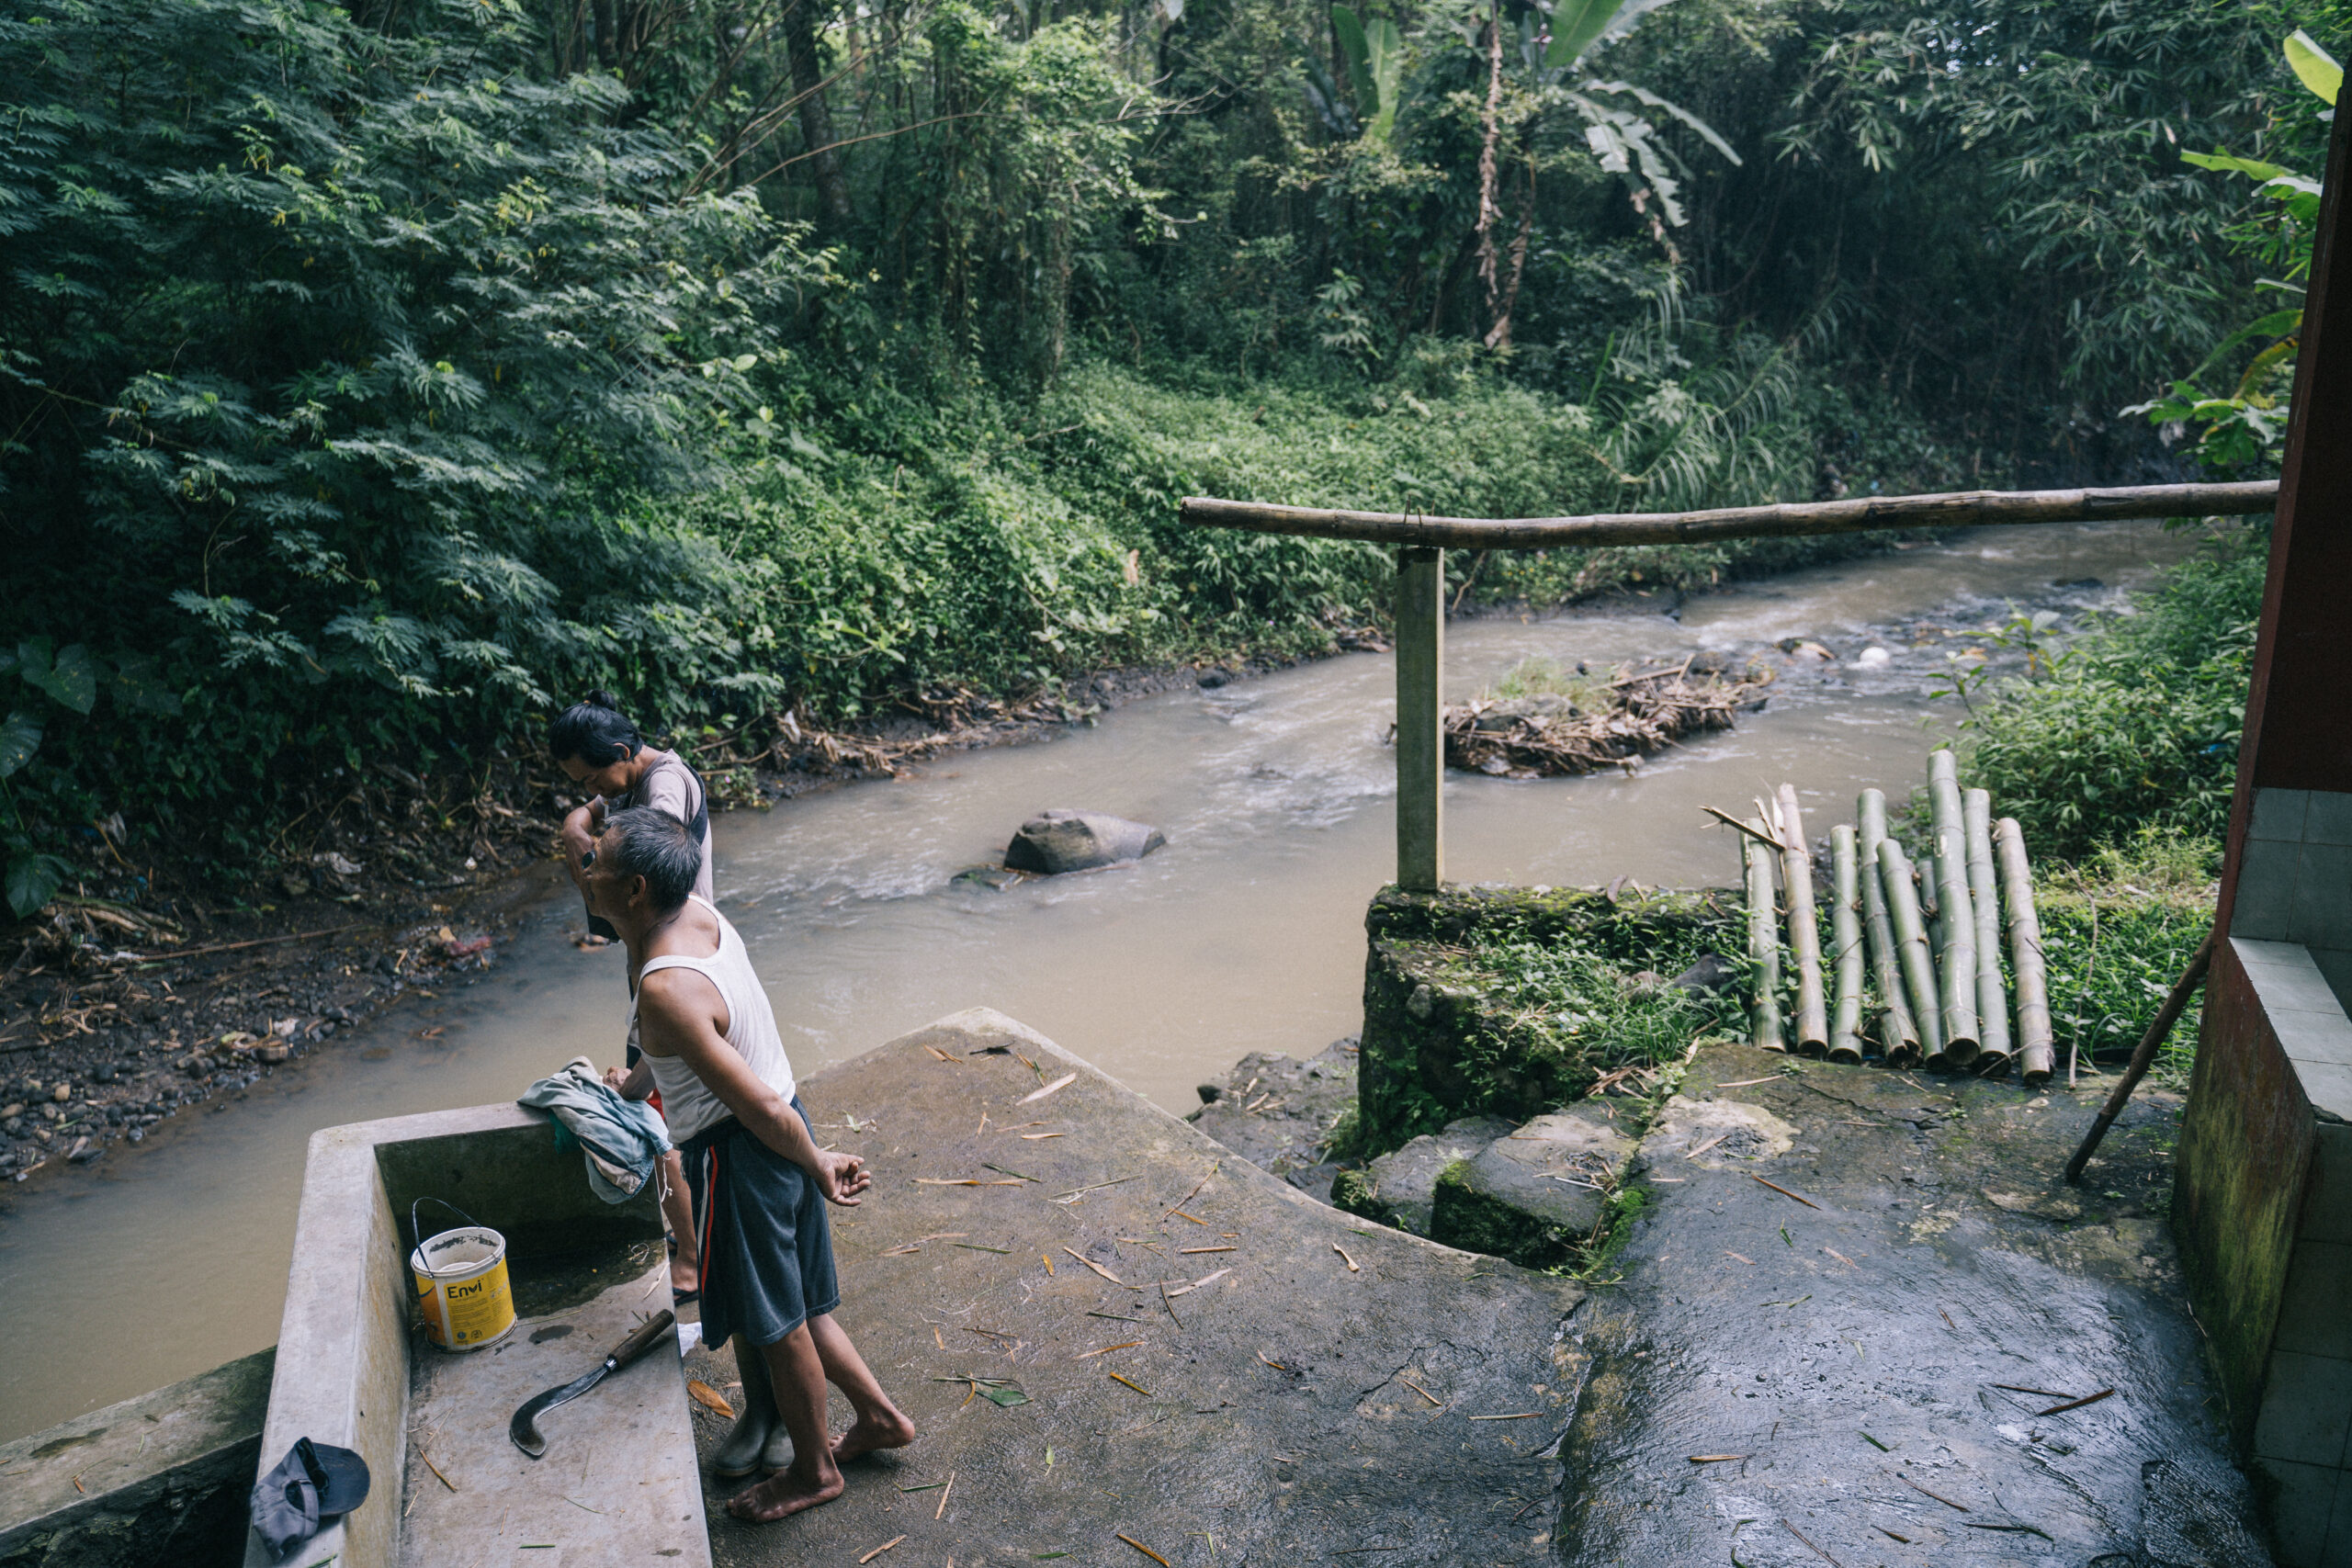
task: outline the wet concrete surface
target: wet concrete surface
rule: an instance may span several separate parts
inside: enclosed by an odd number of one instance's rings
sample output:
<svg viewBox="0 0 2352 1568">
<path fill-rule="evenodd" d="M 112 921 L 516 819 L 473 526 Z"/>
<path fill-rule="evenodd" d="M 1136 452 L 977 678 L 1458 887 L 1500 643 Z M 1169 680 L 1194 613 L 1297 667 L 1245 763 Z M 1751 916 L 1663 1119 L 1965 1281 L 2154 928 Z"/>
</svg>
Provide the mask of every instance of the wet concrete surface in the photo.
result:
<svg viewBox="0 0 2352 1568">
<path fill-rule="evenodd" d="M 2078 1190 L 2060 1183 L 2062 1166 L 2095 1112 L 2106 1082 L 2030 1095 L 2013 1087 L 1791 1059 L 1736 1044 L 1703 1046 L 1644 1145 L 1652 1204 L 1571 1333 L 1591 1369 L 1563 1452 L 1570 1473 L 1557 1550 L 1566 1564 L 1734 1563 L 1752 1567 L 2002 1562 L 2267 1566 L 2245 1480 L 2226 1459 L 2224 1412 L 2183 1297 L 2165 1219 L 2179 1100 L 2146 1092 L 2124 1114 Z"/>
<path fill-rule="evenodd" d="M 837 1317 L 922 1434 L 912 1447 L 847 1466 L 848 1492 L 834 1503 L 771 1526 L 743 1527 L 723 1514 L 724 1496 L 747 1483 L 706 1482 L 715 1561 L 722 1565 L 857 1561 L 896 1540 L 876 1563 L 1125 1563 L 1237 1564 L 1333 1561 L 1388 1564 L 1538 1563 L 1549 1556 L 1557 1462 L 1539 1458 L 1566 1426 L 1577 1375 L 1566 1332 L 1581 1288 L 1369 1224 L 1319 1204 L 1002 1015 L 976 1010 L 809 1077 L 800 1090 L 821 1137 L 866 1155 L 876 1180 L 861 1208 L 833 1213 L 844 1301 Z M 741 1398 L 731 1356 L 700 1350 L 687 1372 Z M 1004 1406 L 976 1396 L 971 1378 L 1007 1380 L 1027 1401 Z M 697 1407 L 697 1439 L 706 1463 L 729 1423 Z"/>
</svg>

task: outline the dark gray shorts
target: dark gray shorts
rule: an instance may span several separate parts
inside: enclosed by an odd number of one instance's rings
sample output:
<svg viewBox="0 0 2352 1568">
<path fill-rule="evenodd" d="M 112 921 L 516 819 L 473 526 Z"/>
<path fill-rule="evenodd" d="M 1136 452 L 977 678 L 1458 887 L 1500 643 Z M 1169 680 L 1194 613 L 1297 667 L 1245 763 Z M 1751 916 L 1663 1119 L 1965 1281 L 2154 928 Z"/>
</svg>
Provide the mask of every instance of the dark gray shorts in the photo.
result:
<svg viewBox="0 0 2352 1568">
<path fill-rule="evenodd" d="M 680 1149 L 693 1202 L 701 1279 L 701 1318 L 705 1340 L 715 1346 L 740 1333 L 753 1346 L 772 1345 L 809 1319 L 834 1312 L 840 1298 L 825 1202 L 813 1179 L 729 1117 L 689 1139 Z M 808 1117 L 796 1096 L 791 1107 L 807 1124 Z"/>
</svg>

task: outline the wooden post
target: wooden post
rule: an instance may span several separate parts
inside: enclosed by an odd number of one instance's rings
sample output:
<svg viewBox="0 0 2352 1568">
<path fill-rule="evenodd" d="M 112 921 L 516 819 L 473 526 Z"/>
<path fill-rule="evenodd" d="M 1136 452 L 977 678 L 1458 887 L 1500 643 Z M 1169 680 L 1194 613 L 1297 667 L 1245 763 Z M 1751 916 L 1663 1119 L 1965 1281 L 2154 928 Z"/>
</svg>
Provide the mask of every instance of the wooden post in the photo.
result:
<svg viewBox="0 0 2352 1568">
<path fill-rule="evenodd" d="M 1442 788 L 1443 767 L 1442 681 L 1444 613 L 1443 550 L 1432 547 L 1403 547 L 1398 552 L 1396 657 L 1397 730 L 1397 884 L 1408 890 L 1436 891 L 1443 880 Z"/>
</svg>

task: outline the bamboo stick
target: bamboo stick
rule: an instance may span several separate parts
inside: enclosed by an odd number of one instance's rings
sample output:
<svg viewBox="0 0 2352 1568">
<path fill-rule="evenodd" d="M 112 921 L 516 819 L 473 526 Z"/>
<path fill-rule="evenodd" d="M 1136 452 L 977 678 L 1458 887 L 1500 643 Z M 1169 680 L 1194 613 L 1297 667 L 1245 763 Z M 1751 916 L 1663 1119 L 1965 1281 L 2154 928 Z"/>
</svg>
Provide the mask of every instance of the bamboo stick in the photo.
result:
<svg viewBox="0 0 2352 1568">
<path fill-rule="evenodd" d="M 1878 1029 L 1885 1059 L 1889 1065 L 1903 1065 L 1917 1061 L 1921 1053 L 1918 1029 L 1906 1000 L 1890 915 L 1879 868 L 1879 844 L 1885 840 L 1885 808 L 1883 792 L 1869 788 L 1858 797 L 1860 880 L 1863 901 L 1865 931 L 1871 974 L 1883 1007 Z"/>
<path fill-rule="evenodd" d="M 1976 1002 L 1977 970 L 1973 922 L 1965 878 L 1965 852 L 1962 833 L 1949 830 L 1939 835 L 1936 868 L 1941 913 L 1942 941 L 1938 968 L 1947 1063 L 1953 1067 L 1968 1067 L 1979 1054 L 1980 1041 Z"/>
<path fill-rule="evenodd" d="M 1989 792 L 1980 788 L 1965 790 L 1962 796 L 1967 881 L 1973 919 L 1980 1054 L 1976 1066 L 1981 1074 L 1996 1072 L 2007 1064 L 2011 1052 L 2007 996 L 2000 964 L 2000 922 L 1992 841 Z"/>
<path fill-rule="evenodd" d="M 1742 837 L 1741 845 L 1748 909 L 1748 952 L 1751 985 L 1750 1011 L 1752 1042 L 1758 1049 L 1785 1053 L 1786 1046 L 1777 994 L 1780 976 L 1780 948 L 1771 868 L 1772 853 L 1754 838 Z M 1763 825 L 1759 820 L 1752 825 L 1757 837 L 1765 837 Z"/>
<path fill-rule="evenodd" d="M 1918 1043 L 1930 1059 L 1940 1059 L 1944 1054 L 1936 977 L 1910 864 L 1897 841 L 1884 837 L 1879 842 L 1879 865 L 1882 887 L 1896 944 L 1905 993 L 1912 1016 Z"/>
<path fill-rule="evenodd" d="M 2046 963 L 2029 863 L 2020 826 L 2014 818 L 2001 818 L 1996 829 L 1998 864 L 2007 913 L 2007 928 L 2016 1001 L 2016 1045 L 2021 1077 L 2029 1087 L 2045 1082 L 2054 1071 L 2054 1042 L 2048 998 Z"/>
<path fill-rule="evenodd" d="M 2210 931 L 2178 979 L 2135 1050 L 2130 1063 L 2064 1170 L 2064 1179 L 2069 1184 L 2078 1183 L 2086 1163 L 2151 1066 L 2157 1052 L 2208 973 L 2219 931 Z"/>
<path fill-rule="evenodd" d="M 1944 833 L 1964 834 L 1964 816 L 1961 788 L 1958 783 L 1955 754 L 1947 748 L 1939 748 L 1928 755 L 1928 789 L 1932 821 L 1928 841 L 1939 852 Z"/>
<path fill-rule="evenodd" d="M 1826 1052 L 1830 1060 L 1859 1063 L 1863 1057 L 1859 1032 L 1862 1002 L 1864 953 L 1861 923 L 1858 908 L 1860 894 L 1855 829 L 1840 823 L 1830 829 L 1835 898 L 1830 911 L 1835 966 L 1835 1002 Z"/>
<path fill-rule="evenodd" d="M 1677 513 L 1609 514 L 1526 519 L 1473 519 L 1273 505 L 1198 497 L 1184 499 L 1179 515 L 1187 525 L 1374 541 L 1398 545 L 1498 549 L 1693 543 L 1730 538 L 1790 536 L 1887 529 L 2249 514 L 2270 512 L 2276 502 L 2277 480 L 2225 484 L 2193 484 L 2036 491 L 1971 491 L 1746 507 Z"/>
<path fill-rule="evenodd" d="M 1825 1054 L 1830 1041 L 1811 856 L 1793 785 L 1783 783 L 1776 793 L 1777 829 L 1782 848 L 1783 893 L 1789 932 L 1789 948 L 1797 971 L 1796 1049 L 1810 1056 Z"/>
</svg>

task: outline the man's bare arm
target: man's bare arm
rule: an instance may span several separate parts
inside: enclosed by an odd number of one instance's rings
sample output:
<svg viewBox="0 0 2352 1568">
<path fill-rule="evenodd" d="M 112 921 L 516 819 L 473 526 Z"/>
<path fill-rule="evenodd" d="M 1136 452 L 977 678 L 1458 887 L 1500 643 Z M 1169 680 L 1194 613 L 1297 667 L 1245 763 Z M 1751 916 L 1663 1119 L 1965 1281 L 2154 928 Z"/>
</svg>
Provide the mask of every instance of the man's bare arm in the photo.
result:
<svg viewBox="0 0 2352 1568">
<path fill-rule="evenodd" d="M 741 1124 L 775 1152 L 812 1174 L 827 1200 L 854 1207 L 871 1179 L 858 1156 L 819 1150 L 799 1113 L 754 1073 L 717 1027 L 723 1003 L 715 986 L 695 971 L 667 969 L 644 976 L 639 992 L 640 1042 L 650 1050 L 657 1045 L 685 1061 Z"/>
</svg>

